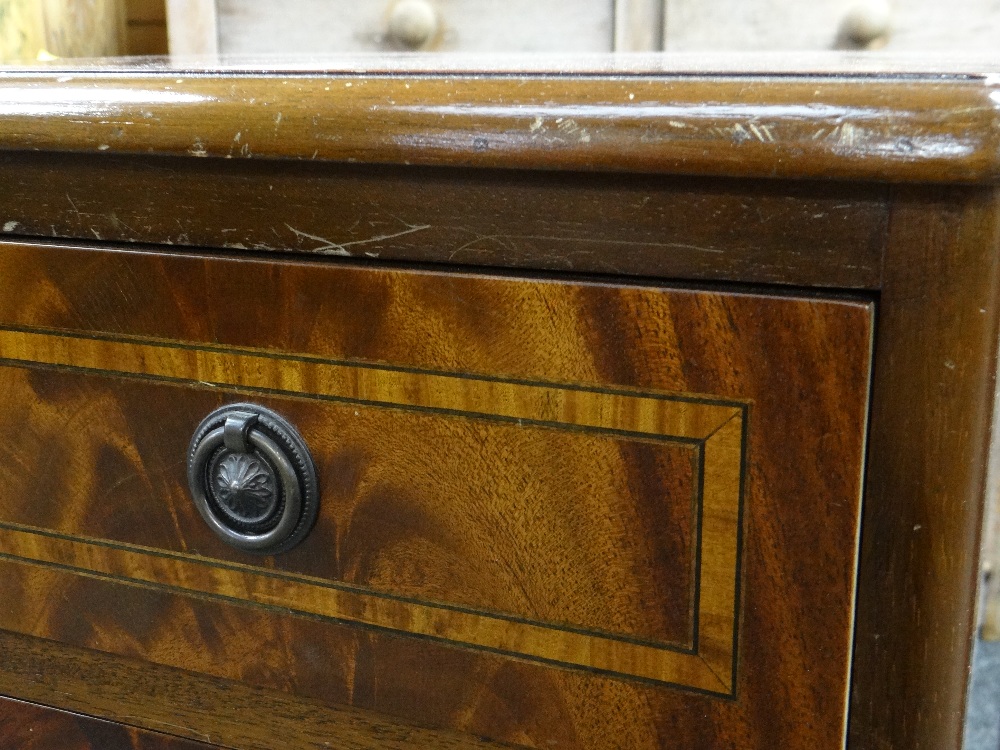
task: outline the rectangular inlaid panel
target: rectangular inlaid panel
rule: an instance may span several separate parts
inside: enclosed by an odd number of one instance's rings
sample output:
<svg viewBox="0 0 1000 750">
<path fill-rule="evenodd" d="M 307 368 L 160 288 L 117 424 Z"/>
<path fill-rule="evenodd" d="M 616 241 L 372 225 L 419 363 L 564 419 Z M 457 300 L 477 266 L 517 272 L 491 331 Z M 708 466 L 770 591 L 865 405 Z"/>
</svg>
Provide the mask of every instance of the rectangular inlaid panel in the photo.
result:
<svg viewBox="0 0 1000 750">
<path fill-rule="evenodd" d="M 0 270 L 9 281 L 0 294 L 0 590 L 0 628 L 334 703 L 345 703 L 421 724 L 532 747 L 660 748 L 720 741 L 761 750 L 807 736 L 811 747 L 834 750 L 844 735 L 873 306 L 864 300 L 635 286 L 298 262 L 0 244 Z M 320 515 L 309 537 L 289 552 L 264 558 L 230 548 L 213 534 L 195 510 L 185 481 L 188 443 L 200 420 L 218 406 L 242 401 L 269 406 L 296 425 L 315 457 L 320 487 Z"/>
<path fill-rule="evenodd" d="M 277 573 L 253 565 L 220 563 L 202 556 L 47 532 L 22 523 L 0 522 L 0 555 L 138 583 L 157 584 L 331 619 L 351 621 L 537 659 L 723 693 L 733 689 L 744 405 L 705 399 L 453 376 L 251 352 L 0 328 L 0 350 L 6 353 L 0 379 L 13 405 L 31 402 L 40 385 L 72 396 L 78 416 L 104 395 L 128 388 L 157 404 L 183 400 L 178 384 L 314 398 L 328 440 L 343 437 L 343 445 L 327 447 L 317 435 L 323 489 L 334 495 L 342 476 L 325 469 L 332 454 L 371 447 L 378 456 L 368 469 L 393 485 L 393 496 L 409 481 L 408 509 L 398 497 L 379 497 L 367 554 L 346 567 L 306 545 L 313 569 L 324 577 Z M 87 441 L 107 440 L 115 428 L 99 418 L 63 436 L 64 447 L 79 456 L 92 454 Z M 157 497 L 130 489 L 131 497 L 98 499 L 140 526 L 146 506 Z M 413 539 L 415 516 L 438 519 L 432 534 L 444 538 L 466 536 L 464 541 Z M 178 443 L 172 454 L 153 444 L 141 452 L 148 464 L 156 455 L 164 468 L 184 452 Z M 36 503 L 10 514 L 15 521 L 45 522 Z M 11 473 L 13 494 L 30 497 L 32 477 Z M 554 477 L 546 462 L 577 461 L 573 477 Z M 111 373 L 175 384 L 167 387 L 110 381 Z M 646 530 L 637 509 L 651 506 L 665 521 Z M 18 442 L 20 421 L 0 418 L 4 440 Z M 326 513 L 315 532 L 320 543 L 338 526 Z M 18 360 L 59 369 L 28 373 L 11 365 Z M 108 533 L 84 517 L 75 527 L 90 534 Z M 539 528 L 551 537 L 544 550 L 531 547 Z M 641 471 L 654 493 L 630 487 Z M 62 476 L 67 488 L 86 482 L 86 476 Z M 361 494 L 385 492 L 374 478 Z M 392 433 L 402 434 L 411 447 L 393 445 Z M 185 526 L 197 528 L 199 520 L 189 514 Z M 463 471 L 452 459 L 464 452 Z M 461 569 L 478 572 L 471 582 Z M 77 506 L 99 515 L 100 508 Z"/>
</svg>

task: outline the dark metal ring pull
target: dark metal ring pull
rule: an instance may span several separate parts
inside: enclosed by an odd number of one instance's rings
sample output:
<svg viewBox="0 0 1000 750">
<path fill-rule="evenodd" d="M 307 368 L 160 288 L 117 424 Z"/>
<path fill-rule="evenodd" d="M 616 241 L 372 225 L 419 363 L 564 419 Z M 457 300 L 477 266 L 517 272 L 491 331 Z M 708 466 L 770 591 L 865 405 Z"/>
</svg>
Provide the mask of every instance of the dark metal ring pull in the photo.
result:
<svg viewBox="0 0 1000 750">
<path fill-rule="evenodd" d="M 292 425 L 275 412 L 255 404 L 239 403 L 216 409 L 200 424 L 193 437 L 188 452 L 188 478 L 191 494 L 202 517 L 216 534 L 230 544 L 241 549 L 263 554 L 274 554 L 291 549 L 306 536 L 315 522 L 318 506 L 318 491 L 314 464 L 305 443 Z"/>
</svg>

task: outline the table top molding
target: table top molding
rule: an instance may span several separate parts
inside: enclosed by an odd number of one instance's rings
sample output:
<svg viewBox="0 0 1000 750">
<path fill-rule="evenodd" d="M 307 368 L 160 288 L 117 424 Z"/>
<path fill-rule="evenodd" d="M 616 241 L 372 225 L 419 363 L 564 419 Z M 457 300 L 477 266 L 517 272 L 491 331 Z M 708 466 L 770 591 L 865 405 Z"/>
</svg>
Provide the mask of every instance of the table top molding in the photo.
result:
<svg viewBox="0 0 1000 750">
<path fill-rule="evenodd" d="M 724 73 L 656 70 L 649 64 L 628 72 L 609 66 L 568 65 L 559 73 L 497 68 L 474 72 L 444 65 L 436 73 L 427 65 L 367 67 L 347 61 L 322 73 L 244 69 L 159 68 L 0 70 L 0 150 L 315 161 L 326 162 L 772 178 L 831 178 L 882 182 L 995 183 L 1000 181 L 1000 76 L 992 73 L 913 73 L 864 71 L 836 74 L 832 65 L 811 74 L 794 73 L 795 67 Z"/>
</svg>

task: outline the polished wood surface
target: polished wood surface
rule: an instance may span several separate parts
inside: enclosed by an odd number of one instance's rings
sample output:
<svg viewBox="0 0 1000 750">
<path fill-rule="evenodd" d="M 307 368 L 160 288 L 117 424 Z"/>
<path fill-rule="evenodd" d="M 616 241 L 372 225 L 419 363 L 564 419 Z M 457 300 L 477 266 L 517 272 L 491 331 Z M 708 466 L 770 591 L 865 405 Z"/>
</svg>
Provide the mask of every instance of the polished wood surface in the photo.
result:
<svg viewBox="0 0 1000 750">
<path fill-rule="evenodd" d="M 999 182 L 997 76 L 869 76 L 853 81 L 827 76 L 731 76 L 596 74 L 581 77 L 531 73 L 490 77 L 473 74 L 265 74 L 251 71 L 221 76 L 172 69 L 128 75 L 73 70 L 4 74 L 0 80 L 0 149 L 171 155 L 244 159 L 274 158 L 391 164 L 764 177 L 991 183 Z"/>
<path fill-rule="evenodd" d="M 373 712 L 292 697 L 280 691 L 255 689 L 239 682 L 204 677 L 133 658 L 115 657 L 105 653 L 0 631 L 0 693 L 15 690 L 26 699 L 45 704 L 56 703 L 76 712 L 197 741 L 168 750 L 200 750 L 204 745 L 257 750 L 288 750 L 292 748 L 331 748 L 395 750 L 421 750 L 429 747 L 444 750 L 498 750 L 509 745 L 489 743 L 467 734 L 429 730 L 392 720 Z M 31 750 L 67 750 L 58 737 Z M 141 750 L 165 750 L 155 746 Z M 106 744 L 93 750 L 107 750 Z"/>
<path fill-rule="evenodd" d="M 227 248 L 234 251 L 272 252 L 576 272 L 850 288 L 878 288 L 889 207 L 886 187 L 835 183 L 716 180 L 683 178 L 455 170 L 308 164 L 289 162 L 0 153 L 5 189 L 0 192 L 0 236 L 60 237 L 83 240 Z"/>
<path fill-rule="evenodd" d="M 476 503 L 450 531 L 474 539 L 505 525 L 518 506 L 522 515 L 532 514 L 531 506 L 507 497 L 499 503 L 469 485 L 447 478 L 460 456 L 477 483 L 486 484 L 493 495 L 530 491 L 546 495 L 549 533 L 561 526 L 582 532 L 584 507 L 623 518 L 636 514 L 632 502 L 654 507 L 665 492 L 662 527 L 673 531 L 666 538 L 649 542 L 650 551 L 628 556 L 628 537 L 642 535 L 647 521 L 637 518 L 604 544 L 596 537 L 584 554 L 566 555 L 572 539 L 540 550 L 527 537 L 501 555 L 504 563 L 539 581 L 517 580 L 498 590 L 497 570 L 490 588 L 477 581 L 456 581 L 452 567 L 490 566 L 469 542 L 442 561 L 423 559 L 435 551 L 416 547 L 396 567 L 384 560 L 376 572 L 348 568 L 340 574 L 351 583 L 390 587 L 397 595 L 418 596 L 432 590 L 451 603 L 475 607 L 472 612 L 374 596 L 300 577 L 286 577 L 283 583 L 245 571 L 215 567 L 199 570 L 197 558 L 173 555 L 171 563 L 147 549 L 96 546 L 10 526 L 1 550 L 16 556 L 251 601 L 515 653 L 727 693 L 731 690 L 744 406 L 538 386 L 332 364 L 309 363 L 273 356 L 233 355 L 215 351 L 17 331 L 0 332 L 0 346 L 11 360 L 223 387 L 290 392 L 323 399 L 414 408 L 426 416 L 415 419 L 369 417 L 359 426 L 359 410 L 321 408 L 327 431 L 350 433 L 350 450 L 372 445 L 401 468 L 381 474 L 381 481 L 403 484 L 421 461 L 447 497 Z M 573 435 L 560 439 L 544 431 L 529 440 L 536 459 L 522 458 L 519 467 L 498 461 L 499 474 L 486 468 L 491 461 L 525 451 L 509 428 L 486 425 L 456 433 L 448 421 L 428 414 L 477 416 L 523 426 L 563 427 L 605 435 L 596 441 Z M 648 498 L 629 488 L 633 478 L 616 466 L 618 447 L 608 435 L 668 441 L 666 447 L 630 450 L 641 453 Z M 543 481 L 548 461 L 562 465 L 578 461 L 587 465 L 557 491 Z M 327 577 L 346 565 L 313 550 L 303 570 Z M 13 402 L 30 402 L 38 384 L 25 388 L 14 377 L 7 382 Z M 509 599 L 511 586 L 540 586 L 532 603 Z M 321 476 L 326 486 L 342 484 L 341 467 L 322 463 Z M 431 438 L 450 463 L 439 467 L 422 450 Z M 699 657 L 654 648 L 650 640 L 691 650 L 698 641 Z M 599 555 L 605 572 L 617 571 L 603 586 L 595 577 L 592 555 Z M 102 528 L 82 520 L 73 529 L 99 535 Z M 394 446 L 386 434 L 405 430 L 404 445 Z M 600 631 L 630 637 L 631 644 L 601 638 Z M 477 461 L 464 444 L 471 439 L 485 455 Z M 585 628 L 589 633 L 567 631 L 544 622 Z M 21 431 L 20 416 L 9 424 L 11 438 Z M 518 617 L 514 621 L 480 611 L 484 608 Z M 701 605 L 692 611 L 696 584 L 702 591 Z M 407 440 L 420 446 L 411 461 Z M 595 589 L 615 593 L 605 602 Z M 705 668 L 704 659 L 717 662 L 714 671 Z M 148 462 L 156 448 L 143 449 Z M 190 517 L 190 508 L 172 511 Z M 299 569 L 294 560 L 282 568 Z"/>
<path fill-rule="evenodd" d="M 997 336 L 1000 200 L 995 192 L 949 188 L 900 190 L 894 209 L 887 251 L 875 370 L 869 465 L 860 574 L 851 735 L 854 745 L 928 750 L 960 747 L 978 593 L 980 542 Z M 884 697 L 887 684 L 893 686 L 891 700 Z"/>
<path fill-rule="evenodd" d="M 6 746 L 20 750 L 49 750 L 56 747 L 62 750 L 209 750 L 210 745 L 134 728 L 124 725 L 14 700 L 0 697 L 0 735 Z"/>
<path fill-rule="evenodd" d="M 0 266 L 16 291 L 0 298 L 5 473 L 2 543 L 4 596 L 23 602 L 17 616 L 0 618 L 7 629 L 382 712 L 401 719 L 526 746 L 615 747 L 626 731 L 635 747 L 660 747 L 680 733 L 692 744 L 726 741 L 750 748 L 781 742 L 836 748 L 843 738 L 873 305 L 865 300 L 755 294 L 231 257 L 8 244 L 0 247 Z M 193 427 L 215 406 L 247 397 L 273 407 L 296 423 L 316 455 L 325 497 L 317 527 L 301 548 L 266 561 L 227 548 L 204 526 L 186 495 L 183 460 Z M 539 725 L 519 708 L 501 720 L 489 710 L 502 681 L 551 713 Z M 344 662 L 333 674 L 297 649 L 305 643 Z M 207 637 L 210 631 L 263 634 L 257 645 Z M 802 688 L 779 700 L 770 686 L 776 679 Z M 55 591 L 76 605 L 47 611 Z M 435 681 L 435 703 L 419 693 L 427 680 Z M 62 511 L 39 498 L 63 497 Z M 793 382 L 796 409 L 785 409 Z M 808 732 L 793 718 L 809 714 Z"/>
</svg>

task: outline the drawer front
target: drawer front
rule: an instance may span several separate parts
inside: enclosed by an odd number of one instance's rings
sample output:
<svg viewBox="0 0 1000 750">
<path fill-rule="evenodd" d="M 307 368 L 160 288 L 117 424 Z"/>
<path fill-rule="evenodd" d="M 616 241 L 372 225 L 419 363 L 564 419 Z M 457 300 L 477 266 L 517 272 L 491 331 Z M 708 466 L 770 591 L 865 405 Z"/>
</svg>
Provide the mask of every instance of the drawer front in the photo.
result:
<svg viewBox="0 0 1000 750">
<path fill-rule="evenodd" d="M 10 244 L 0 246 L 0 472 L 0 628 L 330 702 L 371 709 L 399 719 L 532 747 L 841 747 L 844 733 L 873 310 L 864 300 L 783 296 L 209 256 Z M 319 517 L 306 540 L 288 552 L 262 557 L 230 547 L 212 533 L 191 502 L 186 475 L 187 445 L 200 421 L 217 406 L 249 401 L 275 410 L 296 426 L 316 459 Z"/>
<path fill-rule="evenodd" d="M 967 0 L 959 5 L 930 0 L 908 0 L 896 3 L 846 3 L 839 0 L 814 0 L 808 3 L 788 3 L 781 0 L 666 0 L 665 49 L 672 51 L 795 51 L 863 47 L 924 54 L 961 51 L 966 54 L 990 54 L 996 49 L 1000 26 L 1000 8 L 994 0 Z"/>
<path fill-rule="evenodd" d="M 477 0 L 375 0 L 363 3 L 346 0 L 296 0 L 294 13 L 286 6 L 263 0 L 219 0 L 217 14 L 220 52 L 231 54 L 359 52 L 418 50 L 481 52 L 608 52 L 612 50 L 614 0 L 577 0 L 571 6 L 556 0 L 508 0 L 502 3 Z"/>
</svg>

